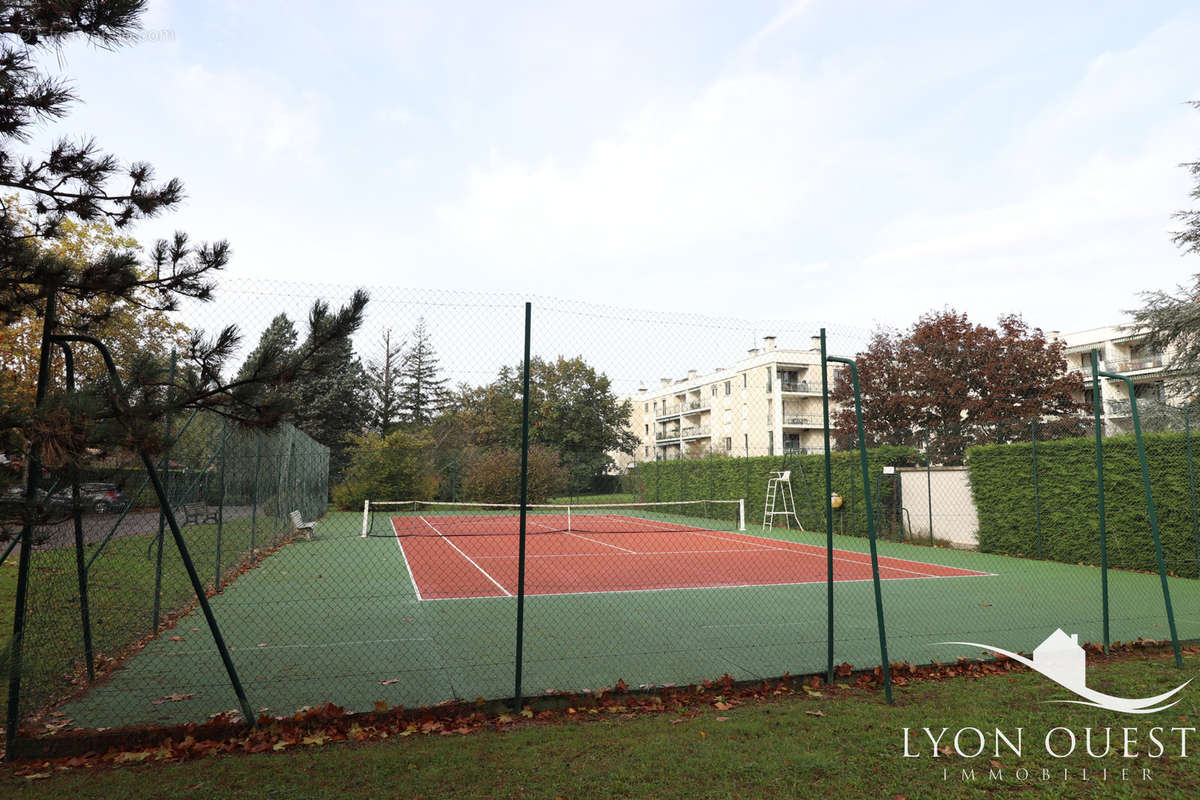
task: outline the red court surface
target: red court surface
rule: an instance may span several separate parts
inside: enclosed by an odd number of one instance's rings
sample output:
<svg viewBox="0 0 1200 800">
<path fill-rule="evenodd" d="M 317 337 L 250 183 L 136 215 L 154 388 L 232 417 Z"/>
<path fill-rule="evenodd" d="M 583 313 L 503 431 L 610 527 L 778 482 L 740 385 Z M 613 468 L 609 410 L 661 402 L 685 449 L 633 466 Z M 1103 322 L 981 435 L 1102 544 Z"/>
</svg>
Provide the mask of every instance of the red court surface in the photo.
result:
<svg viewBox="0 0 1200 800">
<path fill-rule="evenodd" d="M 709 531 L 654 521 L 648 531 L 646 521 L 629 518 L 625 526 L 639 530 L 612 532 L 564 532 L 566 517 L 530 517 L 527 530 L 525 590 L 527 595 L 544 595 L 783 585 L 826 581 L 826 548 L 735 532 Z M 483 598 L 513 596 L 517 592 L 518 535 L 492 521 L 476 517 L 393 517 L 392 522 L 419 600 Z M 895 580 L 986 576 L 990 574 L 900 559 L 879 557 L 880 579 Z M 871 580 L 871 566 L 869 554 L 834 550 L 834 580 L 840 582 Z M 622 527 L 620 519 L 606 521 L 614 528 Z"/>
</svg>

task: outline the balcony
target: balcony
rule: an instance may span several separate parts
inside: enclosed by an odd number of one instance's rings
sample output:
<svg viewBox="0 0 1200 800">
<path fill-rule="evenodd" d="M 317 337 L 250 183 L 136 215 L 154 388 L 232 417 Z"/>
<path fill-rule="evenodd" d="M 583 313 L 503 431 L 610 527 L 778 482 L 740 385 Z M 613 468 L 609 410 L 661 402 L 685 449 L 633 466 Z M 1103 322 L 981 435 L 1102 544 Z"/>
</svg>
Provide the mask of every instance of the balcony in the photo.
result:
<svg viewBox="0 0 1200 800">
<path fill-rule="evenodd" d="M 801 380 L 780 380 L 780 387 L 782 392 L 814 394 L 820 394 L 820 390 L 819 386 L 815 384 L 811 384 L 807 381 Z"/>
<path fill-rule="evenodd" d="M 782 423 L 784 427 L 823 427 L 823 421 L 815 417 L 805 416 L 786 415 L 782 419 Z"/>
<path fill-rule="evenodd" d="M 823 448 L 813 447 L 807 447 L 798 445 L 784 444 L 783 451 L 783 455 L 802 455 L 824 453 Z"/>
<path fill-rule="evenodd" d="M 680 437 L 680 431 L 677 429 L 670 431 L 655 431 L 655 440 L 660 442 L 665 441 L 678 440 Z"/>
<path fill-rule="evenodd" d="M 1111 367 L 1110 371 L 1120 374 L 1150 369 L 1159 368 L 1163 367 L 1163 355 L 1160 353 L 1154 355 L 1113 363 Z"/>
<path fill-rule="evenodd" d="M 680 433 L 683 440 L 708 437 L 710 434 L 710 426 L 689 426 L 681 428 Z"/>
<path fill-rule="evenodd" d="M 688 402 L 674 405 L 668 407 L 664 406 L 662 410 L 657 414 L 656 418 L 661 419 L 679 415 L 697 413 L 710 408 L 709 402 L 705 400 L 694 400 Z"/>
</svg>

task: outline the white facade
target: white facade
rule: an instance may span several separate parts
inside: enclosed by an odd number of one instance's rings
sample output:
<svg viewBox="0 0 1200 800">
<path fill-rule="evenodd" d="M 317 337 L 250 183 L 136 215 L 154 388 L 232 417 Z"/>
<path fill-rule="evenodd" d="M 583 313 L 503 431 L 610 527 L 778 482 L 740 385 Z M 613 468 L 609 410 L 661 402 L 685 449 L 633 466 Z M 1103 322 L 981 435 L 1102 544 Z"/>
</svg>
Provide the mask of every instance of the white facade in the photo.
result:
<svg viewBox="0 0 1200 800">
<path fill-rule="evenodd" d="M 749 350 L 747 356 L 730 367 L 702 375 L 693 370 L 683 379 L 660 378 L 659 386 L 620 397 L 632 404 L 631 428 L 640 440 L 634 457 L 616 455 L 617 465 L 622 470 L 637 462 L 718 455 L 749 456 L 818 452 L 823 448 L 822 390 L 819 339 L 813 338 L 808 349 L 777 349 L 774 336 L 764 337 L 762 347 Z"/>
<path fill-rule="evenodd" d="M 1129 376 L 1133 379 L 1136 399 L 1162 403 L 1179 400 L 1168 395 L 1163 375 L 1170 354 L 1153 350 L 1145 343 L 1146 333 L 1128 326 L 1115 325 L 1076 332 L 1056 335 L 1065 343 L 1068 368 L 1082 376 L 1084 385 L 1083 395 L 1078 399 L 1091 405 L 1095 390 L 1092 379 L 1091 352 L 1093 348 L 1097 350 L 1100 370 Z M 1131 418 L 1127 388 L 1125 382 L 1101 377 L 1099 390 L 1103 413 L 1102 418 L 1107 434 L 1130 431 Z"/>
</svg>

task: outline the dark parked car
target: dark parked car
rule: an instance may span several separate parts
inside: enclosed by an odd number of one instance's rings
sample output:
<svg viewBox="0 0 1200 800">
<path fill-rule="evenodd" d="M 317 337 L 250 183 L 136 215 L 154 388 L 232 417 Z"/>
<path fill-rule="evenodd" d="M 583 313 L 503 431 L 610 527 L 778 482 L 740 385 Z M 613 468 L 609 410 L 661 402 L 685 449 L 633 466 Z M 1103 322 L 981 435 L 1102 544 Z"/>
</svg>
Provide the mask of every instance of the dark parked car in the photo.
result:
<svg viewBox="0 0 1200 800">
<path fill-rule="evenodd" d="M 83 483 L 80 488 L 81 505 L 85 510 L 89 509 L 99 513 L 106 513 L 120 510 L 127 504 L 127 500 L 121 493 L 118 485 L 107 483 Z M 70 498 L 70 489 L 65 494 Z"/>
<path fill-rule="evenodd" d="M 10 486 L 0 493 L 0 519 L 7 523 L 19 522 L 23 518 L 25 503 L 24 499 L 25 493 L 24 487 L 16 486 Z M 48 497 L 45 490 L 38 489 L 42 508 L 39 523 L 53 523 L 69 517 L 71 509 L 69 499 L 65 500 L 56 494 Z"/>
</svg>

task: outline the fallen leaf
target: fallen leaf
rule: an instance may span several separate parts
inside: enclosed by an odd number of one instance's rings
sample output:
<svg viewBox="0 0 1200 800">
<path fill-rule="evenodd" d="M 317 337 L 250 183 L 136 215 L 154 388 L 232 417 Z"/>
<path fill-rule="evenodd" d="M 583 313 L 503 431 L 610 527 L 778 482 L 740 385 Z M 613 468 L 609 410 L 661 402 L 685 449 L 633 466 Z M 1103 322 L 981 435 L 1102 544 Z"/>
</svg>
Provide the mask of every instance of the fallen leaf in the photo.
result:
<svg viewBox="0 0 1200 800">
<path fill-rule="evenodd" d="M 181 642 L 185 639 L 181 636 L 171 636 L 173 637 L 169 637 L 169 641 L 177 642 Z"/>
<path fill-rule="evenodd" d="M 373 704 L 375 711 L 379 713 L 385 713 L 388 709 L 388 703 L 384 701 L 375 701 Z"/>
<path fill-rule="evenodd" d="M 819 717 L 824 717 L 825 715 L 823 711 L 817 710 L 811 710 L 804 712 L 808 715 Z"/>
<path fill-rule="evenodd" d="M 533 709 L 526 708 L 521 711 L 521 716 L 527 718 L 533 718 L 534 714 Z"/>
<path fill-rule="evenodd" d="M 713 704 L 717 710 L 724 711 L 730 710 L 734 707 L 732 704 L 724 702 L 717 702 Z"/>
<path fill-rule="evenodd" d="M 714 720 L 720 722 L 726 721 L 730 718 L 726 716 L 718 716 L 714 718 Z"/>
<path fill-rule="evenodd" d="M 379 681 L 379 684 L 384 685 L 389 685 L 398 683 L 401 681 L 398 679 L 386 679 Z"/>
<path fill-rule="evenodd" d="M 707 735 L 705 731 L 699 731 L 699 735 L 701 739 L 706 739 Z"/>
</svg>

